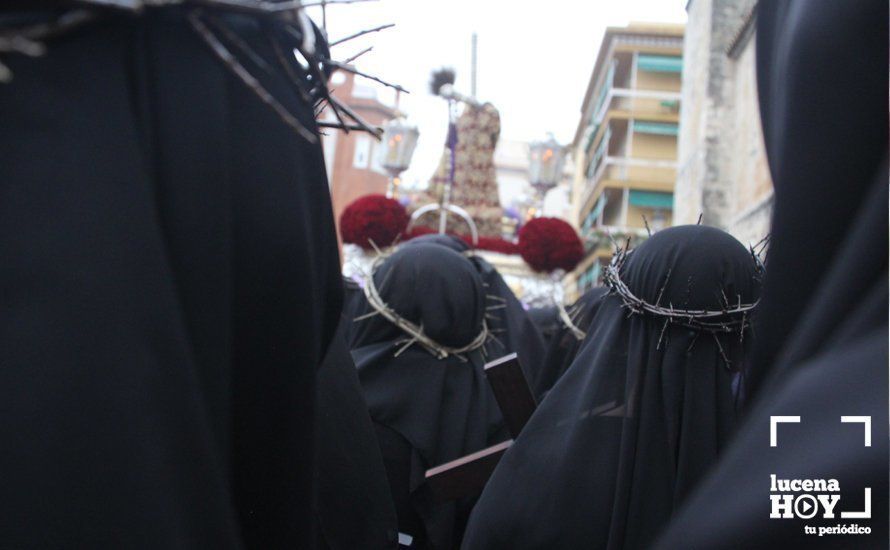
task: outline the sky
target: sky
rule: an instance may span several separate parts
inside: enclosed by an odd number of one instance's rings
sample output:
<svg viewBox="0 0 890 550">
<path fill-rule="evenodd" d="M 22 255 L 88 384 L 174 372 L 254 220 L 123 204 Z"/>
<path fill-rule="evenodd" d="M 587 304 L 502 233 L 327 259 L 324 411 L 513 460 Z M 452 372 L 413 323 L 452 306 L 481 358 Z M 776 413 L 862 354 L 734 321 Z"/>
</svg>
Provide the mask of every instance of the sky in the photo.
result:
<svg viewBox="0 0 890 550">
<path fill-rule="evenodd" d="M 457 76 L 455 88 L 464 94 L 470 93 L 471 33 L 478 34 L 477 97 L 499 108 L 501 119 L 501 139 L 525 141 L 544 138 L 549 131 L 563 144 L 572 141 L 580 115 L 580 108 L 605 27 L 622 26 L 632 21 L 686 22 L 685 0 L 543 0 L 539 1 L 501 0 L 381 0 L 373 2 L 327 6 L 327 30 L 330 41 L 383 24 L 395 23 L 396 27 L 345 42 L 332 48 L 333 59 L 344 59 L 372 45 L 374 49 L 354 62 L 360 70 L 399 84 L 412 93 L 402 95 L 399 107 L 420 130 L 418 146 L 410 168 L 402 175 L 405 184 L 424 183 L 430 178 L 442 154 L 447 124 L 446 101 L 430 95 L 428 82 L 432 71 L 443 66 L 455 68 Z M 392 92 L 378 86 L 381 101 L 392 102 Z M 308 14 L 321 26 L 321 13 L 319 8 L 309 8 Z"/>
</svg>

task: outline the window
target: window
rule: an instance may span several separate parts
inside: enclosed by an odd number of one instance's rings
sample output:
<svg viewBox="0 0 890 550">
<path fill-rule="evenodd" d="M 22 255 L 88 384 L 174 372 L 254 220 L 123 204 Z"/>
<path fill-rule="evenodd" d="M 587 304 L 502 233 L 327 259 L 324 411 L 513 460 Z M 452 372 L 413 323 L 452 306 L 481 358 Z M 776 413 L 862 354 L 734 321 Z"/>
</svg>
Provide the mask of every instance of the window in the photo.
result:
<svg viewBox="0 0 890 550">
<path fill-rule="evenodd" d="M 588 178 L 593 178 L 600 164 L 600 162 L 607 153 L 609 147 L 611 136 L 611 126 L 607 126 L 599 145 L 588 165 L 586 174 Z"/>
<path fill-rule="evenodd" d="M 371 145 L 370 138 L 366 136 L 357 136 L 355 140 L 355 148 L 353 161 L 353 165 L 355 168 L 366 169 L 368 168 L 370 159 L 370 151 Z"/>
<path fill-rule="evenodd" d="M 582 227 L 584 234 L 588 233 L 590 229 L 592 229 L 597 219 L 601 215 L 607 201 L 607 198 L 605 194 L 601 194 L 597 202 L 585 218 Z"/>
<path fill-rule="evenodd" d="M 599 91 L 591 116 L 595 118 L 605 102 L 609 92 L 614 84 L 615 69 L 618 61 L 613 59 L 610 65 L 602 86 Z M 596 122 L 593 118 L 592 122 Z"/>
<path fill-rule="evenodd" d="M 373 141 L 371 145 L 370 161 L 371 169 L 376 172 L 385 175 L 387 172 L 382 165 L 383 155 L 385 153 L 385 149 L 380 142 Z"/>
</svg>

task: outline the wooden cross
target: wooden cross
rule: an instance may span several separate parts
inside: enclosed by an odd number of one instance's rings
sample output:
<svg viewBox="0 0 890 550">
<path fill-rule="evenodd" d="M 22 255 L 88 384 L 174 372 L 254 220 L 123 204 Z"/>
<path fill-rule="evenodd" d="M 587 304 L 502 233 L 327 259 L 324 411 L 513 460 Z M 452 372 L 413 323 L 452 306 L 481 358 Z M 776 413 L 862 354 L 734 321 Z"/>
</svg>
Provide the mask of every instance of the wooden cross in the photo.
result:
<svg viewBox="0 0 890 550">
<path fill-rule="evenodd" d="M 425 478 L 436 498 L 441 501 L 453 500 L 479 493 L 487 482 L 501 457 L 512 444 L 536 409 L 537 404 L 525 378 L 516 353 L 513 353 L 485 364 L 484 370 L 512 439 L 503 442 L 430 469 L 426 471 Z"/>
<path fill-rule="evenodd" d="M 488 363 L 484 367 L 484 371 L 503 415 L 508 430 L 513 439 L 517 438 L 536 408 L 537 404 L 526 380 L 516 353 L 512 353 Z"/>
</svg>

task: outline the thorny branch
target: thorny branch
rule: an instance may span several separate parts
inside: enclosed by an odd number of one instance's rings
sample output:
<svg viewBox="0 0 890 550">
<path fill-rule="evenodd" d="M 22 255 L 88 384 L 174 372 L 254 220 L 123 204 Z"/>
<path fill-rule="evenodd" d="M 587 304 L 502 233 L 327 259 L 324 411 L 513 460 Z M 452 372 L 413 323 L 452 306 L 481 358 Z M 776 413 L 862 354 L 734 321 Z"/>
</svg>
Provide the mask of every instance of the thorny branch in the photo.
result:
<svg viewBox="0 0 890 550">
<path fill-rule="evenodd" d="M 679 309 L 668 303 L 667 307 L 660 305 L 662 297 L 671 277 L 669 271 L 659 292 L 656 303 L 652 304 L 636 296 L 621 278 L 620 272 L 631 251 L 618 247 L 604 274 L 604 282 L 609 288 L 611 294 L 618 296 L 630 314 L 646 314 L 666 318 L 666 324 L 674 323 L 686 327 L 713 333 L 726 333 L 736 331 L 743 331 L 749 327 L 749 313 L 757 307 L 759 300 L 749 304 L 742 303 L 740 295 L 735 306 L 731 306 L 722 290 L 722 306 L 720 310 L 697 309 Z M 763 268 L 758 259 L 757 268 L 758 272 Z"/>
<path fill-rule="evenodd" d="M 16 54 L 34 57 L 46 54 L 45 41 L 79 27 L 100 17 L 104 10 L 124 10 L 139 14 L 149 9 L 175 5 L 191 8 L 186 15 L 192 28 L 224 65 L 286 124 L 308 141 L 315 142 L 319 138 L 278 100 L 239 59 L 232 48 L 256 68 L 266 73 L 274 74 L 277 69 L 282 70 L 301 98 L 311 103 L 314 98 L 328 103 L 338 120 L 337 124 L 321 122 L 319 127 L 366 131 L 379 138 L 381 130 L 364 121 L 359 115 L 330 96 L 322 66 L 329 66 L 355 73 L 400 91 L 407 91 L 401 87 L 355 69 L 349 63 L 373 48 L 367 48 L 341 63 L 317 56 L 311 42 L 304 39 L 307 32 L 312 32 L 312 26 L 301 10 L 307 7 L 359 3 L 373 0 L 319 0 L 311 2 L 296 0 L 281 2 L 270 0 L 79 0 L 80 8 L 67 11 L 44 22 L 21 27 L 0 28 L 0 54 Z M 271 38 L 276 59 L 267 59 L 258 53 L 217 15 L 225 13 L 240 13 L 265 21 L 292 37 L 294 42 Z M 295 69 L 294 51 L 299 51 L 308 62 L 304 69 L 308 74 L 301 76 Z M 360 36 L 395 26 L 388 24 L 352 35 L 330 44 L 335 45 Z M 11 70 L 0 60 L 0 83 L 9 82 L 14 78 Z M 342 112 L 355 123 L 346 123 L 341 116 Z"/>
<path fill-rule="evenodd" d="M 348 41 L 370 33 L 378 32 L 395 26 L 396 25 L 393 23 L 383 25 L 370 29 L 364 30 L 334 41 L 330 42 L 331 47 L 344 43 Z"/>
</svg>

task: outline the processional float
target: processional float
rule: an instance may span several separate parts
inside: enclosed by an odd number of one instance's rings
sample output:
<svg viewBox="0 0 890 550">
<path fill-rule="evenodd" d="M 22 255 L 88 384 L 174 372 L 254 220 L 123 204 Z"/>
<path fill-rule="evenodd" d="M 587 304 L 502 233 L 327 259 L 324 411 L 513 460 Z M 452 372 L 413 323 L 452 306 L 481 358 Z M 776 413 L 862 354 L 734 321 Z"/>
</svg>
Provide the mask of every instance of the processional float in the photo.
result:
<svg viewBox="0 0 890 550">
<path fill-rule="evenodd" d="M 462 103 L 478 109 L 481 105 L 475 98 L 458 93 L 454 88 L 455 72 L 451 69 L 439 69 L 433 72 L 430 84 L 430 90 L 433 94 L 446 100 L 448 110 L 449 122 L 446 143 L 449 161 L 447 176 L 440 201 L 422 206 L 413 212 L 408 227 L 409 232 L 424 215 L 439 211 L 438 233 L 446 234 L 447 218 L 450 213 L 460 218 L 467 224 L 474 247 L 478 244 L 478 230 L 475 222 L 466 210 L 450 202 L 452 190 L 454 185 L 456 162 L 456 150 L 458 138 L 456 109 L 458 104 Z"/>
</svg>

